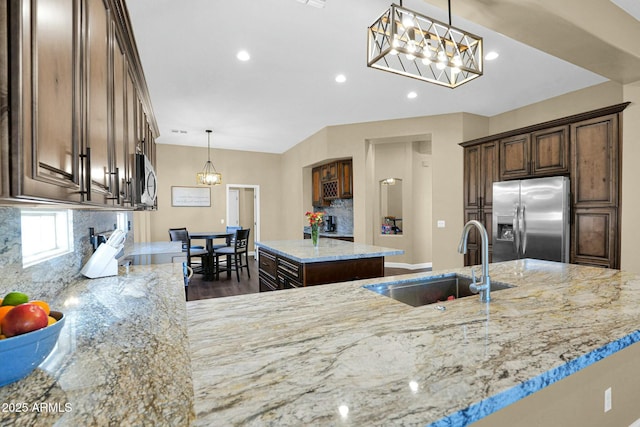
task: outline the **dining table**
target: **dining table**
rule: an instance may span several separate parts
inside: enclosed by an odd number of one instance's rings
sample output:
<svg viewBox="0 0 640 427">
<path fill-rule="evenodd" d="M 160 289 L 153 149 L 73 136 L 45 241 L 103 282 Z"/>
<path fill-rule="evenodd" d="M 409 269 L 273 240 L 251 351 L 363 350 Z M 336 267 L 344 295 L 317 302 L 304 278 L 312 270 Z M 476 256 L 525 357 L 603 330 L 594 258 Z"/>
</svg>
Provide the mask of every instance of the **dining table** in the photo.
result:
<svg viewBox="0 0 640 427">
<path fill-rule="evenodd" d="M 206 231 L 202 232 L 189 232 L 189 236 L 191 240 L 206 240 L 207 257 L 203 257 L 203 264 L 204 280 L 213 280 L 215 276 L 214 255 L 214 246 L 213 241 L 215 240 L 224 238 L 227 246 L 231 245 L 231 238 L 235 235 L 235 231 Z M 227 274 L 227 278 L 231 278 L 231 273 L 228 269 Z"/>
</svg>

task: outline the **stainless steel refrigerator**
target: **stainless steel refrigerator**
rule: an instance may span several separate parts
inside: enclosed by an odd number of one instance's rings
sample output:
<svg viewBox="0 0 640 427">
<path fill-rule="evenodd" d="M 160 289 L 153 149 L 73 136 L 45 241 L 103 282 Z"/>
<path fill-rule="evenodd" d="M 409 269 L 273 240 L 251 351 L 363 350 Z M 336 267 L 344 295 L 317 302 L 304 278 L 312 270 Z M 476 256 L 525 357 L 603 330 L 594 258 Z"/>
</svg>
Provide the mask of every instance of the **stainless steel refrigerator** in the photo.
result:
<svg viewBox="0 0 640 427">
<path fill-rule="evenodd" d="M 561 176 L 499 182 L 493 183 L 493 219 L 492 228 L 493 262 L 529 258 L 565 262 L 569 262 L 570 228 L 569 224 L 570 192 L 569 178 Z"/>
</svg>

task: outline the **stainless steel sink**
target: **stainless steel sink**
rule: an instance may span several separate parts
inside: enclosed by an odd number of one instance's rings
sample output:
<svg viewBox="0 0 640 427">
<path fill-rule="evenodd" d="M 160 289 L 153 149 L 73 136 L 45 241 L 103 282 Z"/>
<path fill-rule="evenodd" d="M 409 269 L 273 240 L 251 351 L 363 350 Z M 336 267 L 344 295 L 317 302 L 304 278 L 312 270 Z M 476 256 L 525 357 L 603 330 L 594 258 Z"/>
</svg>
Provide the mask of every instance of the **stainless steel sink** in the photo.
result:
<svg viewBox="0 0 640 427">
<path fill-rule="evenodd" d="M 406 281 L 367 285 L 363 286 L 364 288 L 415 307 L 444 301 L 472 296 L 479 296 L 469 289 L 472 279 L 466 276 L 451 273 L 442 275 L 432 276 Z M 491 282 L 491 291 L 497 291 L 514 287 L 511 285 L 500 282 Z"/>
</svg>

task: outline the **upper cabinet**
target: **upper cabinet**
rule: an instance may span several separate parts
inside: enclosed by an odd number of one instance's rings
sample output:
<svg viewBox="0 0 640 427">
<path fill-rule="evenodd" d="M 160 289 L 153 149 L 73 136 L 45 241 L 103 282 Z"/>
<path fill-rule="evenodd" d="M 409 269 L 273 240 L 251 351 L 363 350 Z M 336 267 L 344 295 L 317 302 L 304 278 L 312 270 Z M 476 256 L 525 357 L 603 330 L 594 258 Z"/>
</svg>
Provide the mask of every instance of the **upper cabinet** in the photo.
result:
<svg viewBox="0 0 640 427">
<path fill-rule="evenodd" d="M 629 103 L 624 103 L 576 115 L 462 143 L 464 150 L 464 221 L 475 219 L 484 224 L 491 239 L 492 223 L 492 182 L 513 179 L 525 179 L 543 176 L 563 175 L 569 177 L 571 184 L 571 233 L 570 262 L 619 269 L 620 259 L 620 154 L 621 150 L 620 129 L 620 114 Z M 469 237 L 469 250 L 465 258 L 465 265 L 479 264 L 481 256 L 477 242 L 477 235 L 472 232 Z"/>
<path fill-rule="evenodd" d="M 1 177 L 0 197 L 5 201 L 38 201 L 88 204 L 98 207 L 137 208 L 129 190 L 135 177 L 133 153 L 146 151 L 153 153 L 153 136 L 158 134 L 124 2 L 115 0 L 19 0 L 14 2 L 3 2 L 0 14 L 0 47 L 2 91 L 0 142 L 4 158 Z M 140 120 L 139 107 L 143 110 L 145 124 Z"/>
<path fill-rule="evenodd" d="M 312 169 L 312 205 L 318 207 L 330 205 L 332 199 L 345 199 L 353 197 L 353 184 L 352 159 L 344 159 L 317 166 Z"/>
<path fill-rule="evenodd" d="M 543 176 L 569 174 L 569 161 L 568 126 L 558 126 L 529 133 L 511 136 L 500 140 L 500 179 L 504 180 Z"/>
</svg>

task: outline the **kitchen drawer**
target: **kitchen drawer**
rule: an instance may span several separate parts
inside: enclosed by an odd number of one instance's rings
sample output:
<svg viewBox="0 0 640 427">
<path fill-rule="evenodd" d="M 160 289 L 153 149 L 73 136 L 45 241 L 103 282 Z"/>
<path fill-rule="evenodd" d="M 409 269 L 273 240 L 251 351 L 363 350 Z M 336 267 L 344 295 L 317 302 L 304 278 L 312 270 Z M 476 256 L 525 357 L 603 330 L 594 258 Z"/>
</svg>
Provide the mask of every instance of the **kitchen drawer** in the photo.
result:
<svg viewBox="0 0 640 427">
<path fill-rule="evenodd" d="M 263 250 L 259 250 L 259 270 L 264 272 L 275 278 L 277 269 L 276 261 L 276 257 L 272 254 Z"/>
<path fill-rule="evenodd" d="M 298 282 L 302 282 L 302 270 L 301 265 L 292 261 L 278 257 L 277 262 L 277 272 L 278 276 L 284 275 Z"/>
<path fill-rule="evenodd" d="M 273 280 L 267 276 L 260 275 L 259 280 L 259 288 L 260 292 L 265 292 L 279 290 L 278 284 Z"/>
<path fill-rule="evenodd" d="M 302 283 L 292 278 L 282 274 L 278 274 L 278 285 L 279 289 L 289 289 L 298 288 L 303 286 Z"/>
</svg>

